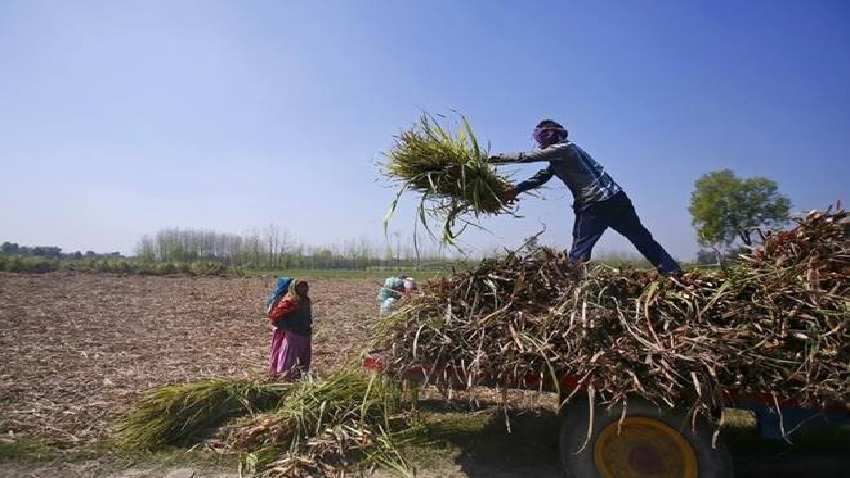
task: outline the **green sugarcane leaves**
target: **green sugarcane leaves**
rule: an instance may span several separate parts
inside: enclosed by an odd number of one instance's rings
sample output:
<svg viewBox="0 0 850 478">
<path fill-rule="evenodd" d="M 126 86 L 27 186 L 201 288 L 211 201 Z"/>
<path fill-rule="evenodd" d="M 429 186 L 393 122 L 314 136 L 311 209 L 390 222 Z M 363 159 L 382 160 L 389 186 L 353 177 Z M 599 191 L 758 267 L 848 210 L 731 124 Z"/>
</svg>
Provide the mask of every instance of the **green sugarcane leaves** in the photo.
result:
<svg viewBox="0 0 850 478">
<path fill-rule="evenodd" d="M 507 178 L 498 175 L 488 161 L 487 149 L 482 149 L 466 117 L 460 115 L 460 125 L 455 135 L 445 128 L 431 115 L 424 114 L 414 126 L 398 135 L 394 147 L 386 155 L 388 160 L 384 167 L 383 175 L 401 185 L 384 220 L 385 234 L 389 223 L 397 208 L 399 200 L 405 191 L 412 190 L 421 194 L 418 210 L 418 219 L 432 236 L 429 218 L 442 222 L 442 235 L 439 239 L 445 244 L 456 245 L 456 240 L 471 221 L 463 216 L 471 216 L 476 219 L 484 215 L 512 212 L 512 208 L 503 202 L 501 198 L 511 185 Z"/>
</svg>

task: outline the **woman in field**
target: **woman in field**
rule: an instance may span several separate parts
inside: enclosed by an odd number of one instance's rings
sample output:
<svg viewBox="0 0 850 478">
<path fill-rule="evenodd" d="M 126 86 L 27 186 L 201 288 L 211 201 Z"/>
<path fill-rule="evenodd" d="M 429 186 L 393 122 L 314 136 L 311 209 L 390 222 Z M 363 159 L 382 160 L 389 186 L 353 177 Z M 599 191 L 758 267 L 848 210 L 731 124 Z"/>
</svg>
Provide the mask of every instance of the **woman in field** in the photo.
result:
<svg viewBox="0 0 850 478">
<path fill-rule="evenodd" d="M 274 328 L 269 360 L 269 373 L 273 376 L 283 376 L 288 379 L 296 379 L 309 370 L 311 357 L 311 342 L 312 324 L 311 301 L 309 297 L 309 286 L 306 281 L 294 280 L 290 285 L 287 293 L 271 310 L 268 317 L 271 324 Z"/>
<path fill-rule="evenodd" d="M 379 289 L 377 301 L 380 307 L 380 314 L 385 315 L 391 313 L 397 304 L 397 302 L 403 298 L 409 298 L 417 290 L 415 280 L 411 277 L 400 276 L 394 277 L 390 277 L 385 280 L 384 286 Z"/>
</svg>

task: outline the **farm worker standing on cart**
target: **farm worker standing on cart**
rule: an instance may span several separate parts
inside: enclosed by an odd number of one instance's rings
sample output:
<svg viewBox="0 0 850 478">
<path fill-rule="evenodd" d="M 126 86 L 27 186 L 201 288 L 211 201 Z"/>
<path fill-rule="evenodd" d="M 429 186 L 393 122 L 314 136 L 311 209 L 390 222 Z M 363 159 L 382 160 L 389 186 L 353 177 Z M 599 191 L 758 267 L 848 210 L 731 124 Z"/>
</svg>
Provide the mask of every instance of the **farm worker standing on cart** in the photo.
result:
<svg viewBox="0 0 850 478">
<path fill-rule="evenodd" d="M 312 320 L 311 301 L 309 297 L 309 284 L 305 281 L 280 278 L 276 289 L 279 295 L 282 289 L 286 289 L 285 295 L 272 302 L 269 307 L 268 319 L 273 328 L 273 332 L 269 358 L 269 373 L 273 376 L 284 376 L 288 379 L 296 379 L 309 370 L 311 358 L 311 346 Z"/>
<path fill-rule="evenodd" d="M 628 239 L 663 275 L 681 275 L 680 266 L 652 236 L 642 224 L 629 198 L 622 189 L 591 156 L 573 142 L 568 141 L 568 131 L 561 124 L 549 119 L 539 122 L 532 135 L 540 149 L 530 152 L 494 155 L 490 159 L 490 163 L 516 163 L 549 162 L 548 166 L 507 192 L 502 199 L 507 202 L 515 200 L 518 194 L 540 187 L 554 176 L 558 176 L 571 191 L 574 198 L 573 208 L 575 215 L 573 230 L 573 241 L 569 256 L 575 262 L 590 261 L 592 248 L 609 226 Z"/>
</svg>

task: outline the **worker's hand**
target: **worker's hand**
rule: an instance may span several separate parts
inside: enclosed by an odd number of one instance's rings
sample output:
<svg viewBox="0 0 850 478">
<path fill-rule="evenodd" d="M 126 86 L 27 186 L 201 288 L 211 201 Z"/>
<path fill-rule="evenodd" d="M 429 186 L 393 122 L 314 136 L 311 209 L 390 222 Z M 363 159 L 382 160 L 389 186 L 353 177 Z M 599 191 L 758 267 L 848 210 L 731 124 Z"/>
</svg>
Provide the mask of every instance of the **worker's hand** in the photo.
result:
<svg viewBox="0 0 850 478">
<path fill-rule="evenodd" d="M 514 188 L 510 188 L 503 193 L 501 198 L 504 203 L 508 203 L 516 200 L 518 193 L 518 191 Z"/>
</svg>

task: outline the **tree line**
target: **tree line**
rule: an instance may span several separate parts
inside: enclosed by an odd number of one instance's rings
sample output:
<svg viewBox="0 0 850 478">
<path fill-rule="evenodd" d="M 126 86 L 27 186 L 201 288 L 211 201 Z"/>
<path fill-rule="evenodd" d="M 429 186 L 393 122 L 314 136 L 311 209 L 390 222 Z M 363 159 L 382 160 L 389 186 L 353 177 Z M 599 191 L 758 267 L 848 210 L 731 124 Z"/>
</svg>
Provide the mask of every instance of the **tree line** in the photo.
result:
<svg viewBox="0 0 850 478">
<path fill-rule="evenodd" d="M 15 242 L 5 241 L 0 246 L 0 255 L 7 256 L 38 257 L 54 259 L 75 259 L 79 260 L 84 259 L 121 258 L 125 257 L 119 252 L 99 253 L 89 250 L 84 252 L 76 251 L 68 253 L 64 252 L 60 247 L 52 246 L 36 246 L 34 247 L 22 246 Z"/>
<path fill-rule="evenodd" d="M 209 230 L 174 228 L 163 229 L 152 235 L 146 235 L 139 242 L 136 249 L 136 257 L 146 261 L 167 262 L 218 262 L 228 266 L 255 269 L 342 269 L 365 270 L 371 268 L 409 267 L 452 262 L 452 258 L 442 249 L 415 247 L 411 238 L 404 238 L 399 234 L 392 234 L 382 248 L 366 239 L 352 240 L 325 246 L 311 246 L 296 240 L 288 230 L 272 225 L 263 229 L 240 235 Z"/>
</svg>

